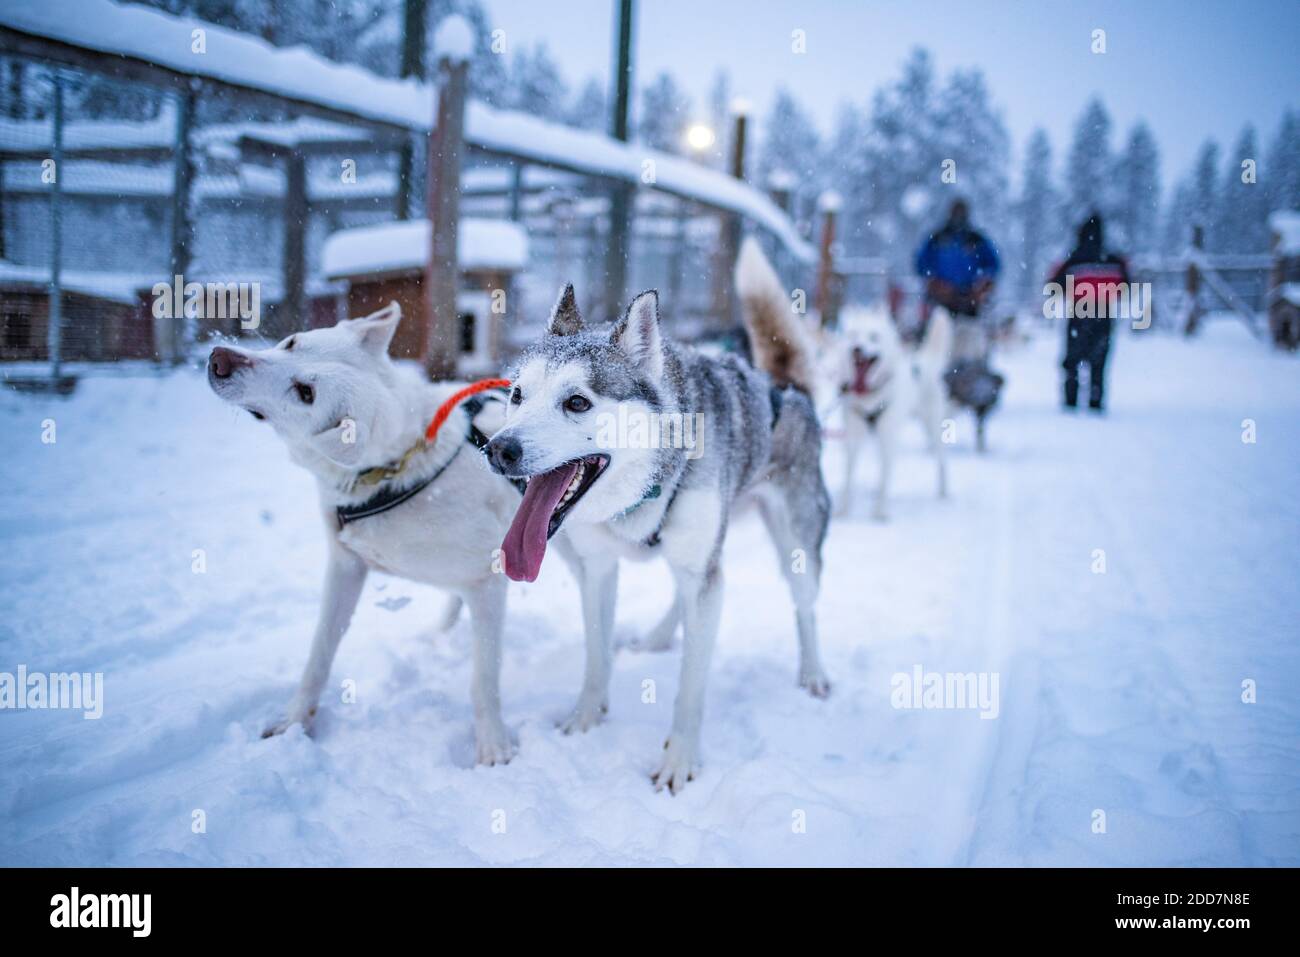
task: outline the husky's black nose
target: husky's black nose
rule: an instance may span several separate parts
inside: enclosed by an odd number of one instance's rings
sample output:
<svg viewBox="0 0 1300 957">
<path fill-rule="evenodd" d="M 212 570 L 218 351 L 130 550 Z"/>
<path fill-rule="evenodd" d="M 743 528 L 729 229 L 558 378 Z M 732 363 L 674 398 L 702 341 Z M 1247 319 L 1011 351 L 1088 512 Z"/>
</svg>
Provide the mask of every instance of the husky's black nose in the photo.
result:
<svg viewBox="0 0 1300 957">
<path fill-rule="evenodd" d="M 515 438 L 508 436 L 498 436 L 489 442 L 486 449 L 489 462 L 494 470 L 501 474 L 509 474 L 513 472 L 522 457 L 523 450 L 520 442 Z"/>
<path fill-rule="evenodd" d="M 215 347 L 210 354 L 209 365 L 209 370 L 214 377 L 222 379 L 230 377 L 236 369 L 253 365 L 252 360 L 247 356 L 225 347 Z"/>
</svg>

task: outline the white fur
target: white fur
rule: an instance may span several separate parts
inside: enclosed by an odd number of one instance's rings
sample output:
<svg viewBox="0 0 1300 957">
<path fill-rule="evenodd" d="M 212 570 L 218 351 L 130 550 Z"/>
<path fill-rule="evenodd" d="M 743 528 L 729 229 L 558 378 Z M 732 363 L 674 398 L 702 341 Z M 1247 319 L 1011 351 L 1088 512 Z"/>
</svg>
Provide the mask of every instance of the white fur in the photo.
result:
<svg viewBox="0 0 1300 957">
<path fill-rule="evenodd" d="M 291 336 L 270 350 L 231 349 L 253 363 L 225 380 L 209 375 L 214 391 L 227 401 L 263 415 L 287 445 L 292 459 L 315 475 L 328 546 L 328 563 L 319 619 L 304 675 L 284 717 L 266 730 L 278 734 L 295 723 L 310 728 L 340 640 L 347 629 L 368 572 L 373 569 L 442 588 L 454 594 L 442 623 L 449 628 L 461 601 L 469 608 L 474 636 L 472 697 L 478 761 L 484 764 L 505 763 L 513 754 L 513 744 L 501 717 L 499 689 L 500 641 L 505 611 L 507 579 L 494 570 L 494 556 L 519 502 L 519 494 L 506 480 L 492 473 L 466 438 L 468 419 L 462 411 L 449 417 L 432 448 L 413 457 L 407 468 L 411 479 L 429 474 L 450 461 L 445 471 L 418 495 L 386 512 L 349 523 L 339 531 L 334 507 L 363 501 L 374 493 L 374 487 L 348 488 L 358 470 L 394 462 L 416 442 L 442 401 L 457 387 L 456 383 L 430 384 L 415 366 L 391 362 L 386 351 L 401 315 L 395 304 L 373 316 Z M 478 420 L 485 433 L 495 429 L 501 406 L 490 402 Z M 316 391 L 310 406 L 296 395 L 294 383 L 309 383 Z"/>
<path fill-rule="evenodd" d="M 890 481 L 903 429 L 910 418 L 920 422 L 936 463 L 938 497 L 945 498 L 948 490 L 943 425 L 949 413 L 944 373 L 948 365 L 951 339 L 951 322 L 945 310 L 934 308 L 924 342 L 914 351 L 904 346 L 891 319 L 879 310 L 846 310 L 841 319 L 841 333 L 830 341 L 828 363 L 831 381 L 847 389 L 854 382 L 854 348 L 876 359 L 866 381 L 872 392 L 865 396 L 842 390 L 845 445 L 843 484 L 836 511 L 840 516 L 850 511 L 855 491 L 855 465 L 870 432 L 876 433 L 880 455 L 880 467 L 873 514 L 878 521 L 888 518 Z M 873 427 L 867 417 L 878 412 Z"/>
</svg>

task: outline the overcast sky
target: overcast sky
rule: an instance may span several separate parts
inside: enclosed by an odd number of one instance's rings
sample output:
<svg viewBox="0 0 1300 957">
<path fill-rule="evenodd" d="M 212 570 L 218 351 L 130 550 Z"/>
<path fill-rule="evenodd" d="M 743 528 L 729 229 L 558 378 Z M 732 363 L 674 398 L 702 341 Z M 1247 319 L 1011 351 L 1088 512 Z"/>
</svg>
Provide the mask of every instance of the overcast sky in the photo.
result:
<svg viewBox="0 0 1300 957">
<path fill-rule="evenodd" d="M 638 0 L 633 65 L 638 86 L 666 69 L 686 88 L 703 117 L 715 70 L 727 69 L 735 92 L 752 100 L 762 117 L 777 87 L 786 84 L 813 113 L 824 132 L 831 128 L 837 104 L 847 99 L 865 103 L 876 88 L 894 78 L 911 47 L 927 46 L 941 76 L 958 67 L 980 66 L 1011 133 L 1018 165 L 1021 145 L 1035 125 L 1048 129 L 1058 161 L 1067 147 L 1073 124 L 1090 95 L 1100 94 L 1118 125 L 1112 143 L 1120 143 L 1137 117 L 1148 120 L 1160 145 L 1165 186 L 1187 169 L 1204 137 L 1214 136 L 1224 149 L 1231 147 L 1245 121 L 1253 122 L 1267 146 L 1286 106 L 1300 104 L 1300 0 L 863 0 Z M 495 26 L 505 29 L 511 45 L 545 41 L 574 88 L 592 74 L 608 81 L 616 0 L 483 0 Z M 791 34 L 797 28 L 806 33 L 807 54 L 791 53 Z M 1106 30 L 1106 54 L 1090 53 L 1093 29 Z"/>
</svg>

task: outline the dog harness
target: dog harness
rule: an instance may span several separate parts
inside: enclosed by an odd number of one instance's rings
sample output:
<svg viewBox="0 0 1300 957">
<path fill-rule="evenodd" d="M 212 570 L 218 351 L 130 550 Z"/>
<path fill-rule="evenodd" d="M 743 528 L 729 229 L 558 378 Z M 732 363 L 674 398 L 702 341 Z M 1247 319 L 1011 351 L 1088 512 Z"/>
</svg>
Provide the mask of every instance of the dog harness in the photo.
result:
<svg viewBox="0 0 1300 957">
<path fill-rule="evenodd" d="M 470 420 L 465 439 L 481 452 L 490 440 L 472 421 L 488 401 L 502 401 L 501 397 L 480 395 L 490 390 L 506 390 L 509 386 L 509 379 L 486 379 L 474 383 L 456 392 L 440 405 L 421 439 L 407 450 L 397 461 L 389 465 L 370 468 L 358 474 L 349 486 L 378 485 L 401 475 L 413 457 L 433 446 L 440 429 L 458 405 L 463 404 Z M 340 531 L 351 522 L 383 513 L 403 503 L 428 487 L 452 465 L 464 447 L 463 443 L 458 445 L 451 457 L 431 474 L 413 485 L 402 487 L 384 485 L 370 498 L 358 504 L 336 506 L 336 518 Z M 511 482 L 522 492 L 522 482 Z"/>
</svg>

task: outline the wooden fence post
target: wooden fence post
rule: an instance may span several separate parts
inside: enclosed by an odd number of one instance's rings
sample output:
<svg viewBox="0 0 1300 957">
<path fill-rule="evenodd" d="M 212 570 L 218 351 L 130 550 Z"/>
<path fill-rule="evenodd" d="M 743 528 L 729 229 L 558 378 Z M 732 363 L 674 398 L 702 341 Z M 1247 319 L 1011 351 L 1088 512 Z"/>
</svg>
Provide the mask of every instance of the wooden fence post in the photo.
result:
<svg viewBox="0 0 1300 957">
<path fill-rule="evenodd" d="M 286 178 L 285 183 L 283 260 L 283 291 L 275 331 L 277 335 L 285 335 L 292 331 L 306 328 L 305 278 L 306 268 L 306 232 L 309 209 L 307 193 L 306 159 L 301 147 L 290 146 L 284 157 Z"/>
<path fill-rule="evenodd" d="M 399 75 L 404 78 L 412 76 L 423 80 L 424 66 L 423 54 L 427 28 L 427 0 L 404 0 L 403 11 L 403 32 Z M 399 220 L 408 220 L 411 214 L 412 181 L 414 174 L 414 142 L 411 134 L 402 136 L 398 156 L 398 179 L 395 199 L 396 215 Z"/>
<path fill-rule="evenodd" d="M 61 378 L 62 344 L 62 281 L 61 270 L 62 248 L 62 178 L 65 172 L 63 168 L 64 102 L 64 84 L 61 72 L 56 68 L 53 72 L 53 132 L 52 155 L 54 174 L 50 192 L 51 248 L 47 341 L 52 381 L 57 384 Z"/>
<path fill-rule="evenodd" d="M 429 313 L 423 362 L 431 379 L 446 379 L 456 376 L 459 347 L 456 304 L 459 274 L 457 251 L 461 168 L 468 83 L 469 50 L 449 48 L 439 52 L 440 87 L 437 99 L 435 127 L 431 133 L 428 152 L 429 176 L 428 191 L 428 216 L 431 226 L 430 258 L 425 270 L 424 293 Z"/>
<path fill-rule="evenodd" d="M 841 202 L 839 194 L 827 189 L 818 199 L 818 207 L 824 216 L 819 249 L 819 261 L 815 301 L 815 306 L 819 312 L 821 328 L 835 328 L 838 318 L 838 303 L 836 297 L 833 254 L 837 217 Z"/>
<path fill-rule="evenodd" d="M 606 277 L 605 289 L 606 311 L 613 316 L 620 310 L 626 293 L 627 259 L 630 253 L 630 234 L 634 187 L 624 182 L 614 182 L 610 188 L 609 231 L 607 242 L 605 267 Z M 615 92 L 610 133 L 614 139 L 626 142 L 629 136 L 628 115 L 632 73 L 631 47 L 634 12 L 633 0 L 619 0 L 618 38 L 615 68 Z"/>
<path fill-rule="evenodd" d="M 1190 302 L 1190 307 L 1187 316 L 1184 332 L 1185 336 L 1192 336 L 1198 331 L 1201 317 L 1201 310 L 1199 294 L 1200 278 L 1196 262 L 1204 245 L 1204 234 L 1203 229 L 1199 224 L 1192 228 L 1192 254 L 1189 258 L 1186 276 L 1186 292 Z"/>
<path fill-rule="evenodd" d="M 173 182 L 171 215 L 170 276 L 183 288 L 184 280 L 173 277 L 184 276 L 190 267 L 192 226 L 190 204 L 194 167 L 191 134 L 195 104 L 195 95 L 191 89 L 187 89 L 176 97 L 176 121 L 173 154 Z M 181 314 L 171 318 L 166 337 L 169 357 L 174 365 L 182 362 L 195 335 L 190 328 L 191 321 L 182 308 Z M 162 342 L 155 342 L 154 347 L 161 356 L 163 352 Z"/>
<path fill-rule="evenodd" d="M 739 213 L 723 213 L 722 218 L 717 266 L 714 271 L 714 306 L 718 321 L 726 328 L 733 328 L 738 322 L 737 305 L 734 289 L 733 273 L 740 243 L 741 229 L 741 217 Z M 730 163 L 730 172 L 737 180 L 744 180 L 748 106 L 744 101 L 738 100 L 733 104 L 734 116 Z"/>
</svg>

